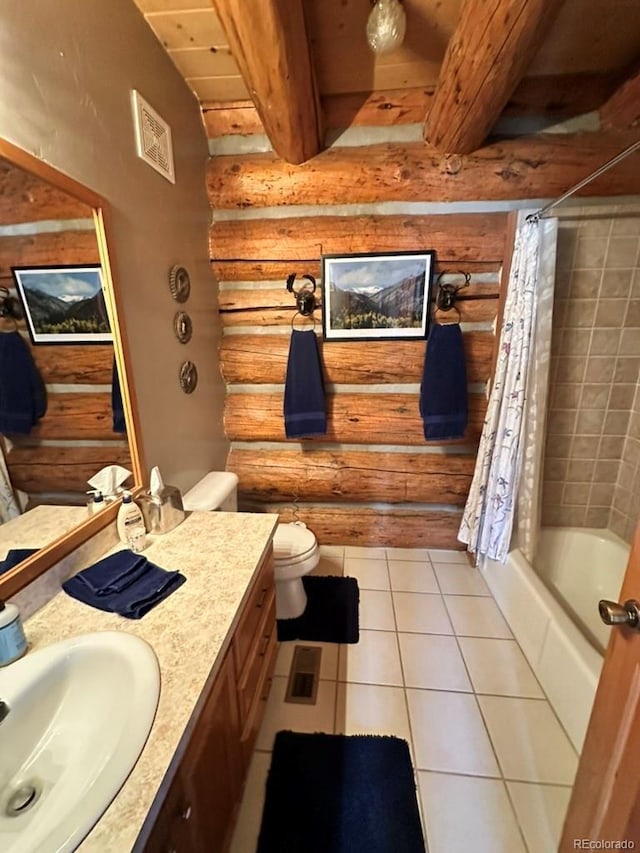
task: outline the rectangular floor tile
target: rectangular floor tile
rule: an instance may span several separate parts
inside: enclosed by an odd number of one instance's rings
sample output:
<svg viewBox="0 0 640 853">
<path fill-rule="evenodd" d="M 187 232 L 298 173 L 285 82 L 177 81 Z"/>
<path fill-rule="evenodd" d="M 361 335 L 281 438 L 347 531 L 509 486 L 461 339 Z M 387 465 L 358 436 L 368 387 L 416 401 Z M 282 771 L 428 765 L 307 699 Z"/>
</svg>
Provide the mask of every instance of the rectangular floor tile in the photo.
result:
<svg viewBox="0 0 640 853">
<path fill-rule="evenodd" d="M 318 564 L 310 574 L 318 576 L 336 576 L 340 577 L 344 575 L 344 557 L 340 555 L 322 554 L 321 552 Z"/>
<path fill-rule="evenodd" d="M 433 593 L 438 594 L 440 591 L 431 563 L 427 561 L 417 562 L 401 561 L 391 558 L 388 562 L 391 587 L 394 591 Z"/>
<path fill-rule="evenodd" d="M 325 643 L 297 640 L 280 643 L 274 673 L 275 675 L 288 678 L 290 671 L 295 645 L 318 647 L 322 648 L 320 667 L 320 678 L 327 680 L 336 680 L 338 668 L 339 645 L 334 643 Z"/>
<path fill-rule="evenodd" d="M 345 557 L 358 557 L 369 558 L 386 559 L 386 549 L 382 547 L 350 546 L 345 546 L 344 553 L 345 551 Z"/>
<path fill-rule="evenodd" d="M 511 638 L 512 634 L 494 599 L 477 596 L 445 595 L 443 597 L 456 634 L 460 636 L 468 636 L 502 638 Z"/>
<path fill-rule="evenodd" d="M 507 787 L 528 847 L 532 853 L 557 853 L 564 820 L 571 795 L 571 788 L 520 782 L 507 782 Z"/>
<path fill-rule="evenodd" d="M 396 632 L 360 630 L 358 644 L 347 644 L 340 646 L 338 680 L 343 681 L 387 685 L 402 686 L 403 682 L 397 638 Z"/>
<path fill-rule="evenodd" d="M 391 592 L 361 589 L 359 603 L 359 619 L 360 629 L 395 631 L 396 627 L 391 594 Z"/>
<path fill-rule="evenodd" d="M 384 590 L 390 590 L 390 585 L 386 559 L 355 557 L 347 556 L 344 561 L 344 575 L 350 577 L 356 577 L 360 589 Z"/>
<path fill-rule="evenodd" d="M 504 784 L 501 780 L 476 778 L 419 771 L 418 778 L 420 797 L 426 826 L 427 842 L 430 853 L 527 853 Z"/>
<path fill-rule="evenodd" d="M 466 551 L 433 549 L 429 549 L 429 555 L 432 562 L 449 563 L 461 563 L 465 565 L 469 565 L 469 562 Z"/>
<path fill-rule="evenodd" d="M 230 849 L 230 853 L 245 853 L 256 850 L 264 805 L 266 782 L 271 762 L 271 753 L 255 751 L 250 765 L 240 808 Z"/>
<path fill-rule="evenodd" d="M 387 558 L 390 559 L 405 561 L 429 561 L 429 549 L 414 548 L 416 549 L 408 548 L 392 547 L 386 549 Z"/>
<path fill-rule="evenodd" d="M 393 592 L 393 600 L 396 616 L 398 632 L 415 632 L 453 635 L 453 630 L 441 596 L 428 594 Z"/>
<path fill-rule="evenodd" d="M 398 633 L 405 684 L 408 687 L 473 692 L 455 637 L 432 634 Z"/>
<path fill-rule="evenodd" d="M 281 677 L 274 677 L 262 724 L 257 739 L 256 748 L 260 750 L 271 750 L 276 733 L 281 730 L 292 730 L 300 732 L 315 732 L 334 733 L 336 683 L 329 681 L 319 681 L 317 700 L 315 706 L 284 702 L 288 679 Z"/>
<path fill-rule="evenodd" d="M 475 697 L 469 694 L 427 690 L 406 689 L 415 750 L 416 769 L 498 777 L 500 773 Z"/>
<path fill-rule="evenodd" d="M 323 556 L 344 557 L 345 546 L 339 545 L 319 545 L 320 554 Z"/>
<path fill-rule="evenodd" d="M 459 642 L 475 691 L 479 693 L 535 698 L 545 698 L 544 694 L 519 646 L 514 640 L 468 637 L 459 637 Z"/>
<path fill-rule="evenodd" d="M 453 594 L 490 596 L 491 594 L 479 570 L 469 565 L 453 563 L 434 563 L 434 569 L 439 583 L 440 591 L 444 594 Z"/>
<path fill-rule="evenodd" d="M 397 687 L 344 683 L 338 683 L 336 713 L 336 733 L 351 734 L 375 734 L 392 735 L 405 739 L 411 748 L 411 738 L 404 689 Z"/>
<path fill-rule="evenodd" d="M 548 702 L 543 700 L 512 698 L 480 695 L 478 700 L 504 775 L 506 779 L 572 785 L 577 766 L 577 756 L 569 740 L 561 727 Z"/>
</svg>

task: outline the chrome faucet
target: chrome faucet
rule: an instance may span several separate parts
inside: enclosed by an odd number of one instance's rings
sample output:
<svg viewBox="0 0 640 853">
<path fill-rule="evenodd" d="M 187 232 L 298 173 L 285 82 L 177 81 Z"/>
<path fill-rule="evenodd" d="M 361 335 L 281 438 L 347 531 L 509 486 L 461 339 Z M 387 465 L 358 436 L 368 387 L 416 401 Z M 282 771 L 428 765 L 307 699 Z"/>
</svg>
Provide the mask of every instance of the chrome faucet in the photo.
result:
<svg viewBox="0 0 640 853">
<path fill-rule="evenodd" d="M 8 705 L 2 700 L 0 700 L 0 723 L 9 715 L 10 709 Z"/>
</svg>

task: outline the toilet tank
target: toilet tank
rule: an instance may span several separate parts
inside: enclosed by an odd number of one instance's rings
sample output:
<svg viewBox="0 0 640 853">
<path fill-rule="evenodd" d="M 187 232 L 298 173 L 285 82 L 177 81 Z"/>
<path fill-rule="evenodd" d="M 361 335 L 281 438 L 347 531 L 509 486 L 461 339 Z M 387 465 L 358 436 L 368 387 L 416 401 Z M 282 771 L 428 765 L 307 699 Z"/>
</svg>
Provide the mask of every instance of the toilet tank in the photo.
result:
<svg viewBox="0 0 640 853">
<path fill-rule="evenodd" d="M 229 512 L 237 512 L 237 494 L 238 476 L 230 472 L 209 472 L 193 487 L 183 496 L 183 508 L 188 511 L 214 511 L 219 510 Z"/>
</svg>

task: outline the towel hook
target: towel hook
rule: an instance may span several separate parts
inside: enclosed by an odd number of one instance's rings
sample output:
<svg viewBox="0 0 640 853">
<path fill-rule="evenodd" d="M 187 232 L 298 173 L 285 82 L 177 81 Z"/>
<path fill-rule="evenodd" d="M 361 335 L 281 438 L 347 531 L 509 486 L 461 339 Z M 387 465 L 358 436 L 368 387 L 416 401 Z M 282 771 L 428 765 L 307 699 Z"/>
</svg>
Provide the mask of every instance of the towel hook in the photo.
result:
<svg viewBox="0 0 640 853">
<path fill-rule="evenodd" d="M 471 274 L 465 272 L 459 271 L 453 274 L 464 276 L 464 282 L 457 285 L 450 283 L 441 283 L 441 279 L 445 275 L 445 271 L 440 273 L 436 282 L 437 291 L 435 300 L 436 304 L 436 311 L 448 312 L 452 309 L 457 313 L 459 323 L 461 316 L 459 309 L 456 305 L 457 294 L 459 290 L 470 285 Z"/>
<path fill-rule="evenodd" d="M 312 284 L 312 289 L 305 285 L 296 291 L 293 286 L 296 278 L 296 273 L 292 273 L 287 277 L 286 289 L 294 295 L 296 299 L 297 310 L 302 316 L 311 316 L 317 307 L 317 301 L 315 296 L 316 284 L 315 278 L 309 274 L 305 274 L 301 277 L 307 280 Z"/>
</svg>

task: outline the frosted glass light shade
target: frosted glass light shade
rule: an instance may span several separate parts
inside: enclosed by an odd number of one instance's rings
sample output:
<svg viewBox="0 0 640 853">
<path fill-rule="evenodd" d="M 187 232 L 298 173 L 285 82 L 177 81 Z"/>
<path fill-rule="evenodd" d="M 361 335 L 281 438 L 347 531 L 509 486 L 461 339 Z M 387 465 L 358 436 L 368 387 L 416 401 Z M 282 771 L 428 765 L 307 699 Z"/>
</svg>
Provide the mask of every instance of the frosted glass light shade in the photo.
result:
<svg viewBox="0 0 640 853">
<path fill-rule="evenodd" d="M 366 29 L 368 45 L 376 53 L 382 54 L 390 52 L 400 46 L 404 40 L 406 29 L 406 14 L 399 0 L 377 0 L 368 18 Z"/>
</svg>

